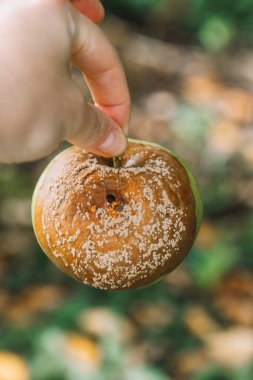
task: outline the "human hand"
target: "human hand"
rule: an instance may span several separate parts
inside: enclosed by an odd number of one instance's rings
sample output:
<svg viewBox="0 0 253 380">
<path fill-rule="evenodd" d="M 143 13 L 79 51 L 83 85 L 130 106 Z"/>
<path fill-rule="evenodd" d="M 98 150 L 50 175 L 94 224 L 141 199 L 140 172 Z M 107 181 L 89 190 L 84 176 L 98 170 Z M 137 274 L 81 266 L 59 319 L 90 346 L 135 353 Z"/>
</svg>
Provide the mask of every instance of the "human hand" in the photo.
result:
<svg viewBox="0 0 253 380">
<path fill-rule="evenodd" d="M 3 0 L 0 4 L 0 43 L 1 59 L 0 82 L 1 99 L 0 104 L 0 162 L 16 162 L 29 161 L 45 156 L 54 150 L 63 139 L 99 155 L 116 156 L 123 152 L 126 146 L 126 138 L 121 128 L 126 129 L 129 122 L 130 100 L 124 73 L 116 52 L 95 24 L 75 9 L 73 5 L 93 20 L 100 21 L 103 17 L 103 9 L 98 0 L 72 0 L 73 6 L 68 0 Z M 70 61 L 82 71 L 92 94 L 95 105 L 87 104 L 81 91 L 72 79 L 70 72 Z"/>
</svg>

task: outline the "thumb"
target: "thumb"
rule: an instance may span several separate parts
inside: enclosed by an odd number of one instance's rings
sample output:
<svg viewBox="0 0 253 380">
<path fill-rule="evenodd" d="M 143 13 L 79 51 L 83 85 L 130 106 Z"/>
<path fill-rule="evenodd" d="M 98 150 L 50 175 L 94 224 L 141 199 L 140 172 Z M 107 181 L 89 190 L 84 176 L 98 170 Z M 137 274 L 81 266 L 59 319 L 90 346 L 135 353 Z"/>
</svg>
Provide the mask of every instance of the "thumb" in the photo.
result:
<svg viewBox="0 0 253 380">
<path fill-rule="evenodd" d="M 108 156 L 116 156 L 122 153 L 126 147 L 126 136 L 124 135 L 123 128 L 126 132 L 129 122 L 130 112 L 130 97 L 124 71 L 122 65 L 116 52 L 99 28 L 92 22 L 78 12 L 71 6 L 72 13 L 75 27 L 73 30 L 72 41 L 72 63 L 81 70 L 90 90 L 95 106 L 85 103 L 80 90 L 77 86 L 72 83 L 72 90 L 74 85 L 79 94 L 74 93 L 74 101 L 70 100 L 73 107 L 77 109 L 71 113 L 76 121 L 72 129 L 67 136 L 68 141 L 76 145 L 85 147 L 88 150 L 97 154 Z"/>
<path fill-rule="evenodd" d="M 127 144 L 127 139 L 122 129 L 109 117 L 105 113 L 95 106 L 86 102 L 79 88 L 75 88 L 74 96 L 71 96 L 67 103 L 67 107 L 64 107 L 67 112 L 67 118 L 65 112 L 64 122 L 65 132 L 64 130 L 65 139 L 71 143 L 87 150 L 95 154 L 103 156 L 118 156 L 125 151 Z"/>
</svg>

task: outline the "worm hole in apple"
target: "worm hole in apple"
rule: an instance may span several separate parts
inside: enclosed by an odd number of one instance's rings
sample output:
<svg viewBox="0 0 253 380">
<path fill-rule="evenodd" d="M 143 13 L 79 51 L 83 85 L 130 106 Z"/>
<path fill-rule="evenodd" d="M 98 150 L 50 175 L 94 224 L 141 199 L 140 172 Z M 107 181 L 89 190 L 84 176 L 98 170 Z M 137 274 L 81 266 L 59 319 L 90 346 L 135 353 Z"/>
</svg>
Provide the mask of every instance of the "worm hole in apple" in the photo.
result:
<svg viewBox="0 0 253 380">
<path fill-rule="evenodd" d="M 115 202 L 116 202 L 116 197 L 112 194 L 107 194 L 106 197 L 107 201 L 111 204 Z"/>
</svg>

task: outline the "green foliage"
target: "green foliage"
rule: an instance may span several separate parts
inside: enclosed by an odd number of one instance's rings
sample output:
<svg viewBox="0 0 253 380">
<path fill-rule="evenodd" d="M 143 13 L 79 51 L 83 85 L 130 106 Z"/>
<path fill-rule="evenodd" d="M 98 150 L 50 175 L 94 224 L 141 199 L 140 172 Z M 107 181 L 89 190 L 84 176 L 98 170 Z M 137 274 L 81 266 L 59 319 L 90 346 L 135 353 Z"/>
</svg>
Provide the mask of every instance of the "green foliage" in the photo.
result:
<svg viewBox="0 0 253 380">
<path fill-rule="evenodd" d="M 175 120 L 172 128 L 177 130 L 182 140 L 186 140 L 191 143 L 194 144 L 204 141 L 208 129 L 207 129 L 213 117 L 212 113 L 207 109 L 203 107 L 194 107 L 186 103 L 182 103 L 178 108 Z"/>
<path fill-rule="evenodd" d="M 211 367 L 201 373 L 196 377 L 195 376 L 194 380 L 231 380 L 230 376 L 228 374 L 224 373 L 224 371 L 223 369 L 216 366 L 211 366 Z"/>
<path fill-rule="evenodd" d="M 214 16 L 215 17 L 210 17 L 202 27 L 198 33 L 198 36 L 200 41 L 206 49 L 212 52 L 218 52 L 225 49 L 229 44 L 232 40 L 234 36 L 234 31 L 233 24 L 225 19 L 220 17 Z"/>
<path fill-rule="evenodd" d="M 250 364 L 236 370 L 234 375 L 232 379 L 233 380 L 252 380 L 253 374 L 253 363 Z"/>
<path fill-rule="evenodd" d="M 32 360 L 32 378 L 35 380 L 74 380 L 83 380 L 83 372 L 76 366 L 71 365 L 71 361 L 62 360 L 63 351 L 62 348 L 65 343 L 65 339 L 64 332 L 56 328 L 48 328 L 38 337 L 36 346 L 36 353 Z M 162 372 L 150 366 L 136 366 L 128 367 L 123 360 L 123 346 L 114 336 L 107 336 L 102 340 L 101 345 L 105 354 L 102 371 L 92 372 L 86 375 L 88 380 L 118 380 L 119 378 L 122 380 L 170 380 Z"/>
<path fill-rule="evenodd" d="M 209 368 L 202 372 L 191 380 L 252 380 L 253 372 L 253 366 L 251 365 L 246 365 L 245 367 L 237 369 L 236 371 L 226 373 L 223 368 L 216 366 L 210 366 Z"/>
<path fill-rule="evenodd" d="M 108 0 L 104 0 L 103 3 L 106 9 L 110 10 L 115 13 L 134 21 L 143 22 L 148 19 L 148 17 L 151 13 L 159 4 L 164 2 L 164 0 L 124 0 L 120 1 Z M 143 11 L 143 10 L 145 10 L 145 17 Z"/>
<path fill-rule="evenodd" d="M 129 370 L 126 376 L 125 380 L 169 380 L 169 378 L 156 369 L 144 367 L 136 367 L 138 368 L 129 369 Z"/>
<path fill-rule="evenodd" d="M 219 51 L 229 46 L 231 41 L 241 41 L 242 44 L 252 43 L 253 41 L 252 37 L 253 17 L 252 11 L 253 9 L 253 0 L 248 0 L 237 2 L 232 2 L 228 0 L 192 0 L 188 5 L 188 12 L 181 14 L 179 22 L 186 27 L 187 31 L 192 34 L 192 37 L 199 40 L 209 51 Z"/>
<path fill-rule="evenodd" d="M 32 372 L 34 380 L 54 380 L 66 377 L 65 376 L 66 366 L 64 361 L 62 361 L 61 354 L 61 346 L 64 340 L 62 333 L 57 329 L 49 329 L 42 333 L 39 337 L 37 341 L 37 347 L 36 354 L 32 362 Z"/>
<path fill-rule="evenodd" d="M 159 28 L 164 30 L 164 34 L 173 40 L 182 35 L 184 40 L 196 43 L 199 42 L 208 50 L 215 53 L 225 49 L 232 43 L 238 43 L 245 45 L 253 45 L 253 0 L 232 1 L 228 0 L 191 0 L 193 1 L 181 0 L 177 1 L 171 0 L 127 0 L 121 1 L 105 0 L 104 4 L 107 9 L 123 17 L 143 24 L 149 27 L 154 18 L 160 20 Z"/>
<path fill-rule="evenodd" d="M 227 244 L 221 242 L 211 248 L 203 250 L 199 250 L 195 249 L 192 255 L 192 259 L 191 263 L 192 267 L 192 272 L 194 276 L 200 287 L 209 287 L 215 285 L 234 265 L 238 259 L 238 252 L 235 246 Z"/>
<path fill-rule="evenodd" d="M 19 170 L 17 166 L 11 165 L 0 165 L 0 199 L 5 196 L 11 197 L 12 196 L 16 196 L 23 197 L 21 196 L 31 195 L 32 191 L 29 185 L 29 177 L 21 170 Z"/>
</svg>

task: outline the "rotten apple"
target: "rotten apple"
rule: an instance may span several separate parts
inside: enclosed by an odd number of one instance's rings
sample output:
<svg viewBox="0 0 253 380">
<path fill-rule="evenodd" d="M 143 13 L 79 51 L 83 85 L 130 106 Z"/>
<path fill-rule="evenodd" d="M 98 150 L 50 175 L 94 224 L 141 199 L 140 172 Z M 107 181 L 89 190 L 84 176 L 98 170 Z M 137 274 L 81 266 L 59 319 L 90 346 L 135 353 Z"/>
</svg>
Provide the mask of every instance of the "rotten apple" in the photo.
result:
<svg viewBox="0 0 253 380">
<path fill-rule="evenodd" d="M 34 229 L 40 246 L 52 261 L 65 272 L 83 283 L 102 289 L 128 289 L 141 287 L 150 284 L 174 269 L 184 258 L 191 248 L 199 228 L 202 216 L 202 204 L 196 180 L 186 165 L 171 152 L 160 146 L 146 142 L 129 140 L 127 150 L 119 159 L 119 168 L 114 168 L 112 159 L 94 155 L 76 147 L 72 147 L 64 151 L 55 158 L 45 170 L 40 179 L 34 192 L 32 212 Z"/>
</svg>

